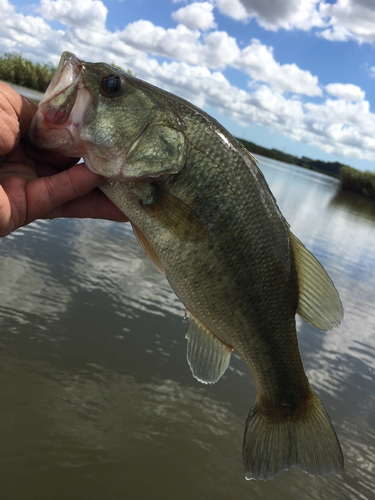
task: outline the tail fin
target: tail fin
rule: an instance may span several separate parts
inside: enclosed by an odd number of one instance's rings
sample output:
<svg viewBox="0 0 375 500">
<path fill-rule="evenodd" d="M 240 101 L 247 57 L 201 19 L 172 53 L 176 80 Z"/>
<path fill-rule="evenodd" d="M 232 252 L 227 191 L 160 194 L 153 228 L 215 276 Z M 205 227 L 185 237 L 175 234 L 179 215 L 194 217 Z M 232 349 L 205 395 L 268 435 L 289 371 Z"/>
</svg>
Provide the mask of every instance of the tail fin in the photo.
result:
<svg viewBox="0 0 375 500">
<path fill-rule="evenodd" d="M 303 405 L 304 409 L 293 409 L 281 406 L 279 413 L 265 408 L 256 401 L 247 419 L 243 446 L 243 460 L 246 471 L 246 479 L 259 479 L 266 480 L 271 479 L 294 466 L 313 476 L 328 476 L 342 473 L 344 462 L 340 445 L 330 420 L 318 396 L 311 389 L 311 396 L 308 402 Z"/>
</svg>

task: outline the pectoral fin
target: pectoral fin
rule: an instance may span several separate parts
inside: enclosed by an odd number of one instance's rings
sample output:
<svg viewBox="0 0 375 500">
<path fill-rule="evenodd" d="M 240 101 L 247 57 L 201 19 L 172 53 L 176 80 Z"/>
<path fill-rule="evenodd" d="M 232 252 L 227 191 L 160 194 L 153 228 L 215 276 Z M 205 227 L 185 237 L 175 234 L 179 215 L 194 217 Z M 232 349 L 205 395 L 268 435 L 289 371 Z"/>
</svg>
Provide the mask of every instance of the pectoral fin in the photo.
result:
<svg viewBox="0 0 375 500">
<path fill-rule="evenodd" d="M 193 375 L 199 381 L 205 383 L 216 383 L 226 370 L 229 364 L 232 348 L 219 339 L 202 323 L 199 320 L 189 313 L 188 329 L 186 334 L 187 342 L 187 359 Z"/>
<path fill-rule="evenodd" d="M 343 307 L 337 291 L 334 286 L 332 281 L 322 266 L 314 256 L 308 251 L 300 240 L 290 232 L 291 241 L 293 248 L 298 277 L 299 291 L 299 301 L 297 310 L 297 314 L 305 321 L 322 330 L 329 330 L 340 324 L 343 316 Z"/>
<path fill-rule="evenodd" d="M 139 229 L 137 226 L 132 223 L 133 230 L 138 242 L 145 254 L 150 260 L 159 272 L 165 274 L 164 267 L 159 258 L 159 257 L 147 239 Z"/>
<path fill-rule="evenodd" d="M 152 187 L 152 196 L 150 201 L 142 203 L 142 208 L 150 215 L 159 221 L 166 229 L 174 234 L 179 238 L 183 238 L 189 240 L 194 240 L 203 238 L 207 234 L 208 229 L 203 219 L 188 205 L 180 199 L 164 190 L 159 184 L 155 182 Z"/>
</svg>

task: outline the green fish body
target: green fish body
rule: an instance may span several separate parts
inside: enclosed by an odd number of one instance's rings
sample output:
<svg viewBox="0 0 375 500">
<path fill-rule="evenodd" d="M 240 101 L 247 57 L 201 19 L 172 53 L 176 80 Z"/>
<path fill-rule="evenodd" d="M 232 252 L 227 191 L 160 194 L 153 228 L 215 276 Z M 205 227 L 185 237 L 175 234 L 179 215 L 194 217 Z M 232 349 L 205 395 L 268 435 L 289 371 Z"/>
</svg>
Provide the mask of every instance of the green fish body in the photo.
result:
<svg viewBox="0 0 375 500">
<path fill-rule="evenodd" d="M 102 63 L 85 63 L 69 53 L 63 53 L 57 73 L 40 104 L 29 133 L 31 141 L 39 147 L 62 152 L 70 156 L 83 156 L 88 169 L 107 177 L 101 189 L 129 218 L 140 245 L 159 271 L 165 274 L 172 288 L 186 307 L 188 316 L 187 341 L 187 356 L 193 375 L 203 383 L 215 383 L 226 370 L 233 349 L 244 359 L 256 382 L 257 396 L 246 423 L 243 456 L 247 479 L 270 479 L 293 466 L 317 477 L 341 473 L 343 466 L 342 452 L 334 430 L 320 400 L 312 389 L 304 371 L 298 345 L 295 321 L 296 313 L 316 327 L 325 330 L 338 325 L 342 317 L 342 305 L 332 282 L 321 265 L 290 231 L 262 174 L 251 154 L 213 118 L 186 101 Z"/>
</svg>

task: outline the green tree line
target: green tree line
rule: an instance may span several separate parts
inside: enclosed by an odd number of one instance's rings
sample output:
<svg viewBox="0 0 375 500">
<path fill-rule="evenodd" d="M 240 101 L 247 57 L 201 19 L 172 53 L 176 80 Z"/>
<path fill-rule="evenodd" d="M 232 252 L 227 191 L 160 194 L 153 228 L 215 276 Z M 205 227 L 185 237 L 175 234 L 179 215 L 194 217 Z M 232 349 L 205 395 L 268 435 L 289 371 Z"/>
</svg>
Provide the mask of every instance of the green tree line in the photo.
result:
<svg viewBox="0 0 375 500">
<path fill-rule="evenodd" d="M 340 176 L 340 172 L 343 165 L 338 162 L 325 162 L 321 160 L 315 160 L 305 157 L 300 158 L 276 149 L 269 149 L 248 141 L 242 139 L 238 139 L 250 152 L 271 158 L 280 161 L 300 166 L 301 167 L 319 172 L 338 178 Z"/>
<path fill-rule="evenodd" d="M 0 56 L 0 79 L 5 81 L 39 91 L 45 92 L 57 68 L 51 63 L 42 64 L 33 62 L 25 58 L 19 53 L 5 53 Z"/>
<path fill-rule="evenodd" d="M 8 53 L 0 54 L 0 79 L 8 82 L 42 92 L 45 92 L 57 68 L 50 62 L 43 64 L 35 63 L 30 60 L 23 57 L 21 53 L 14 53 Z M 125 70 L 116 64 L 112 63 L 113 66 L 134 76 L 130 69 Z"/>
<path fill-rule="evenodd" d="M 276 149 L 269 149 L 248 141 L 242 139 L 238 139 L 250 152 L 274 159 L 326 174 L 340 179 L 340 185 L 341 189 L 351 191 L 375 200 L 375 172 L 369 171 L 364 172 L 338 162 L 325 162 L 321 160 L 315 160 L 305 157 L 300 158 L 283 152 Z"/>
</svg>

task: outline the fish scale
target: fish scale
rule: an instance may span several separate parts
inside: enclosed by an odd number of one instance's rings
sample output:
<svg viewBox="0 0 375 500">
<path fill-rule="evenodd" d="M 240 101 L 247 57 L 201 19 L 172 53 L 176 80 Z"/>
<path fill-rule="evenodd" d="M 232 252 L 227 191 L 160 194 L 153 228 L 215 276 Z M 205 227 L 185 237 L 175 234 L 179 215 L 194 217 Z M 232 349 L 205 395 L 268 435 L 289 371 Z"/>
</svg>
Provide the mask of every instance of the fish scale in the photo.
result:
<svg viewBox="0 0 375 500">
<path fill-rule="evenodd" d="M 186 101 L 103 63 L 85 63 L 69 53 L 64 53 L 55 76 L 42 100 L 29 132 L 30 140 L 39 147 L 74 156 L 81 153 L 88 168 L 108 179 L 100 188 L 128 216 L 141 247 L 158 269 L 165 274 L 172 288 L 186 307 L 189 318 L 187 332 L 187 359 L 194 376 L 203 383 L 215 383 L 227 369 L 233 349 L 243 358 L 255 379 L 257 396 L 246 423 L 243 446 L 243 459 L 247 479 L 270 479 L 293 466 L 315 476 L 325 476 L 341 473 L 343 466 L 342 452 L 334 430 L 320 400 L 311 387 L 305 374 L 299 350 L 295 322 L 295 313 L 318 328 L 329 329 L 339 324 L 342 317 L 341 302 L 332 282 L 320 264 L 291 232 L 251 154 L 213 118 Z"/>
</svg>

